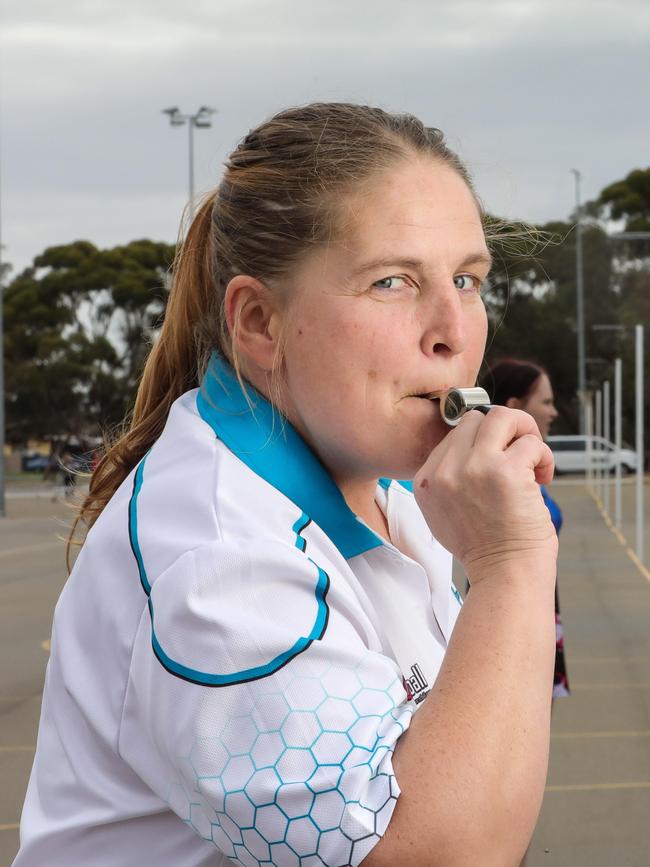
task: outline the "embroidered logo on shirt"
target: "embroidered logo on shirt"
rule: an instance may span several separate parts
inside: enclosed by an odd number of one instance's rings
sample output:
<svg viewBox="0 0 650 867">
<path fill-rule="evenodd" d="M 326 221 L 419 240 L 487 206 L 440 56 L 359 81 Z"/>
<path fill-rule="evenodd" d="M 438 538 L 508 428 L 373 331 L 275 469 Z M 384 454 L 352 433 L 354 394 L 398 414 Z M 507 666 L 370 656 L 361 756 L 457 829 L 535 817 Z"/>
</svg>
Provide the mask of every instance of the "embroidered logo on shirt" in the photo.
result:
<svg viewBox="0 0 650 867">
<path fill-rule="evenodd" d="M 411 675 L 407 678 L 403 676 L 403 683 L 407 696 L 407 700 L 413 700 L 417 704 L 423 701 L 430 690 L 428 688 L 428 683 L 419 665 L 415 664 L 411 666 Z"/>
</svg>

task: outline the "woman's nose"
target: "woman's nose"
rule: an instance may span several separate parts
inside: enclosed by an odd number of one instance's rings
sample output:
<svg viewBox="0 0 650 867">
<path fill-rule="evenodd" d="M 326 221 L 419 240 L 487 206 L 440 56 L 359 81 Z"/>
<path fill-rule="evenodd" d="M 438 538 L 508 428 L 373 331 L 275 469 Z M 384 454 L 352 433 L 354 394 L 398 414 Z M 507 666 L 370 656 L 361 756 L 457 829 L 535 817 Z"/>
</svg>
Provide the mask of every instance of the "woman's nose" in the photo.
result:
<svg viewBox="0 0 650 867">
<path fill-rule="evenodd" d="M 425 354 L 442 354 L 455 355 L 461 353 L 466 347 L 466 332 L 461 300 L 458 295 L 458 291 L 453 286 L 453 292 L 440 293 L 432 302 L 427 314 L 430 319 L 430 325 L 423 334 L 422 349 Z"/>
</svg>

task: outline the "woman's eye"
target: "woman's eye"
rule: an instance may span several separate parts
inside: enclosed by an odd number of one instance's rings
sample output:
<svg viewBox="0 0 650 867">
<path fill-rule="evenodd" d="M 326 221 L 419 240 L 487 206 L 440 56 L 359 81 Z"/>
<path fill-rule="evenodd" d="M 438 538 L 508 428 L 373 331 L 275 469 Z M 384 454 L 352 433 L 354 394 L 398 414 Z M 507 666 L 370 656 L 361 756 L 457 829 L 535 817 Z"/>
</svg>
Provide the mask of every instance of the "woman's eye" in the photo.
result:
<svg viewBox="0 0 650 867">
<path fill-rule="evenodd" d="M 371 285 L 375 288 L 386 290 L 397 290 L 403 288 L 404 285 L 407 285 L 407 281 L 404 277 L 396 276 L 389 276 L 376 281 Z"/>
<path fill-rule="evenodd" d="M 454 286 L 461 291 L 477 291 L 480 289 L 481 285 L 480 281 L 476 278 L 468 274 L 462 274 L 454 277 Z"/>
</svg>

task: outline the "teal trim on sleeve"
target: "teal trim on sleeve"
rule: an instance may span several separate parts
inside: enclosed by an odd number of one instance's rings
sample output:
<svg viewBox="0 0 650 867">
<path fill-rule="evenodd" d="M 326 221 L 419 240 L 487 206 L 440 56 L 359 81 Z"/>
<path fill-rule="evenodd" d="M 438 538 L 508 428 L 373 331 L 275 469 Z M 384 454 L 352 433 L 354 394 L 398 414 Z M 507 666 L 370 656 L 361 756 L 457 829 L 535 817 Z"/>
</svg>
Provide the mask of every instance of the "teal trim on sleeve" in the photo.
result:
<svg viewBox="0 0 650 867">
<path fill-rule="evenodd" d="M 140 580 L 145 593 L 148 597 L 152 589 L 148 581 L 140 548 L 138 534 L 137 499 L 142 486 L 145 464 L 148 452 L 140 462 L 137 467 L 134 477 L 133 489 L 129 504 L 129 519 L 128 528 L 130 544 L 137 564 Z"/>
<path fill-rule="evenodd" d="M 326 572 L 310 558 L 307 558 L 317 571 L 315 594 L 317 606 L 316 618 L 308 636 L 300 636 L 288 650 L 278 655 L 265 664 L 235 672 L 223 674 L 204 672 L 184 665 L 171 658 L 162 647 L 156 634 L 153 602 L 151 598 L 151 585 L 148 579 L 138 537 L 138 500 L 142 487 L 146 454 L 135 471 L 133 489 L 128 508 L 128 529 L 131 546 L 137 565 L 141 584 L 148 599 L 148 606 L 151 622 L 151 638 L 153 652 L 163 667 L 173 675 L 198 685 L 214 687 L 221 687 L 253 681 L 273 674 L 309 647 L 314 640 L 320 640 L 325 633 L 329 619 L 329 609 L 326 599 L 330 584 L 330 579 Z M 296 535 L 295 546 L 302 552 L 306 552 L 306 541 L 301 534 L 311 521 L 310 517 L 303 513 L 292 528 Z"/>
</svg>

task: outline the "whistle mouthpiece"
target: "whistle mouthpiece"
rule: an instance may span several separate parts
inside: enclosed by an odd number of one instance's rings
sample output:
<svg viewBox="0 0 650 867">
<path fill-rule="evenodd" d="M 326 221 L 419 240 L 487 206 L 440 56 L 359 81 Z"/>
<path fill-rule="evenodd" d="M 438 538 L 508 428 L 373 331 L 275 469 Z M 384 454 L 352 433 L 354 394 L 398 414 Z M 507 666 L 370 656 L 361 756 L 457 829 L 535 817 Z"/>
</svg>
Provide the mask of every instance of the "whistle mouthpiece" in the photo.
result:
<svg viewBox="0 0 650 867">
<path fill-rule="evenodd" d="M 486 414 L 491 407 L 489 396 L 484 388 L 478 387 L 471 388 L 454 388 L 447 392 L 440 400 L 442 417 L 446 424 L 452 427 L 456 426 L 465 413 L 473 409 L 477 409 Z"/>
</svg>

